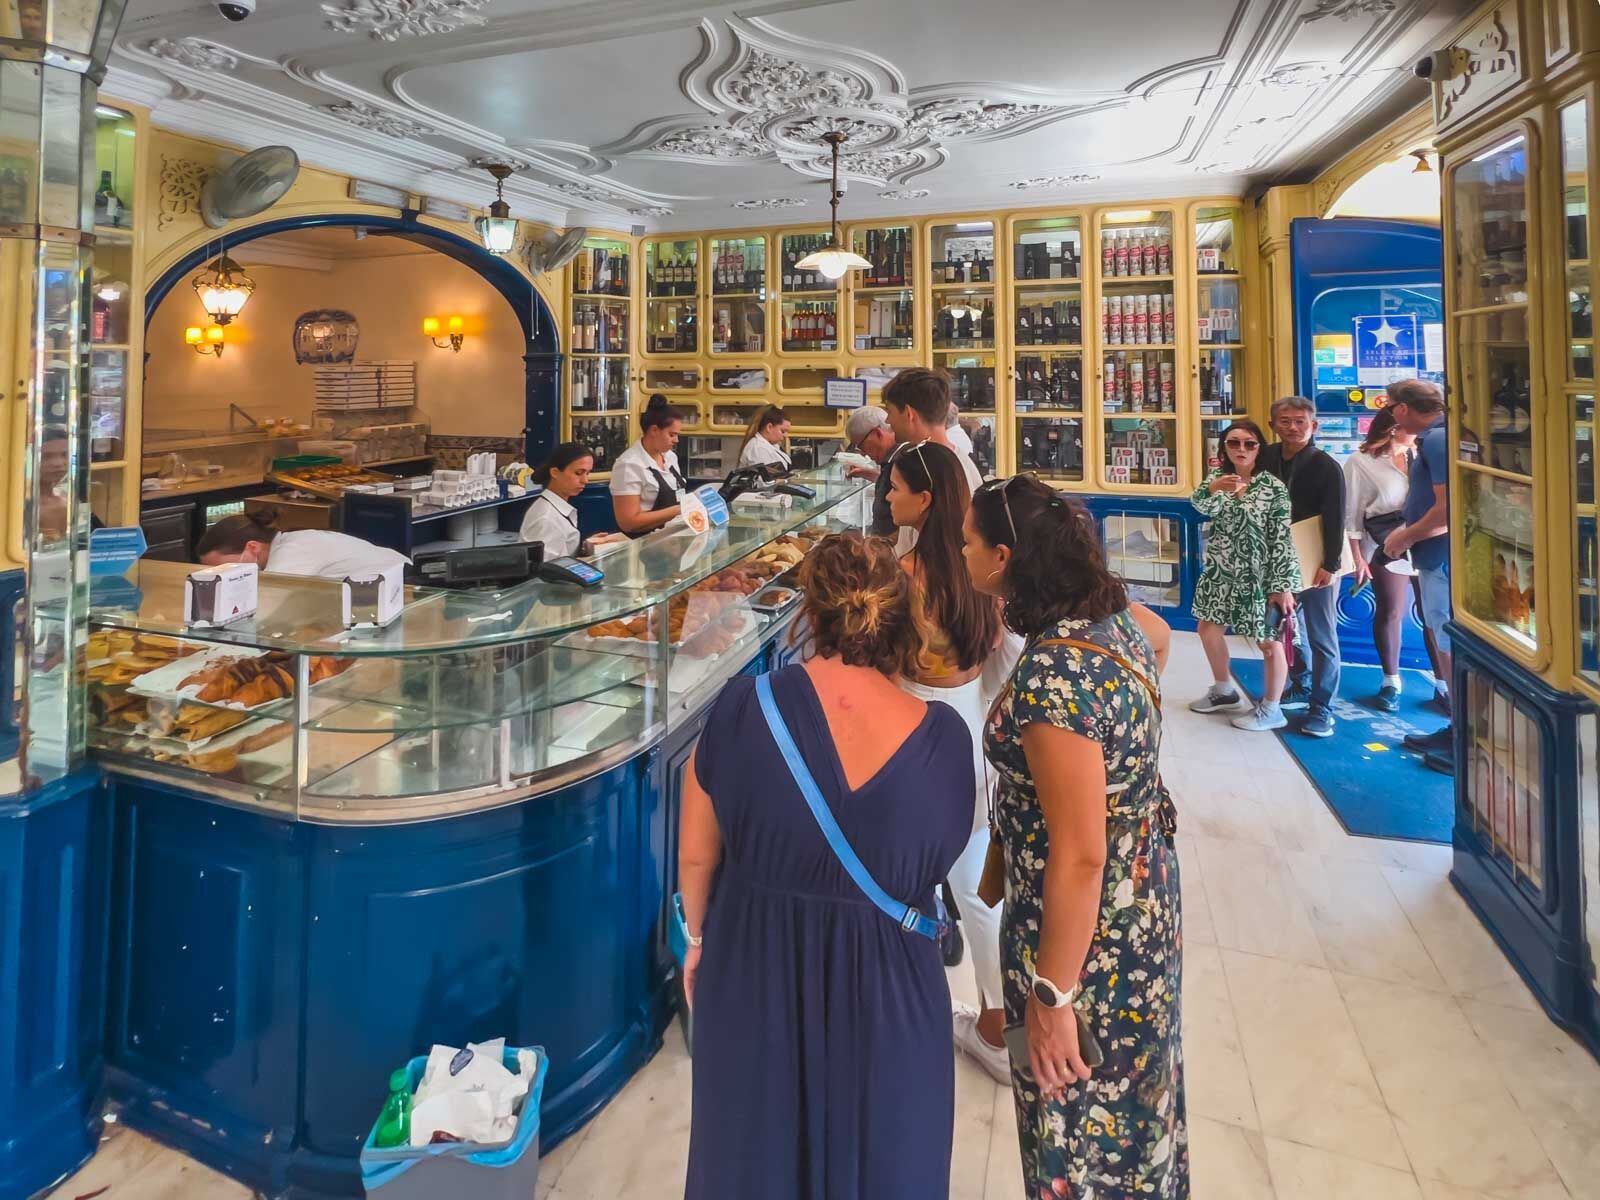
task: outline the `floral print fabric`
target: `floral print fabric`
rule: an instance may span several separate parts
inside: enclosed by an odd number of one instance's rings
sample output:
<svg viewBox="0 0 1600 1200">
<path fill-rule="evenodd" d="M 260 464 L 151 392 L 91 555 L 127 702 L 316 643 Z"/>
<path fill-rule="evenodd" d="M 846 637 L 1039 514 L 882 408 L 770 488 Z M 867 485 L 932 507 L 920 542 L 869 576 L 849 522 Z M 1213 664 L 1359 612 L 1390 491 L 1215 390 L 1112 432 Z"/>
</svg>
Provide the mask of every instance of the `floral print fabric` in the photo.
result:
<svg viewBox="0 0 1600 1200">
<path fill-rule="evenodd" d="M 1046 721 L 1103 746 L 1108 790 L 1107 856 L 1098 924 L 1079 983 L 1078 1006 L 1104 1053 L 1105 1063 L 1057 1102 L 1044 1102 L 1031 1078 L 1014 1071 L 1013 1080 L 1027 1200 L 1188 1199 L 1190 1191 L 1181 1045 L 1181 923 L 1173 806 L 1158 773 L 1160 714 L 1143 685 L 1111 658 L 1072 647 L 1038 644 L 1060 637 L 1102 646 L 1131 664 L 1154 686 L 1159 675 L 1151 648 L 1130 612 L 1096 623 L 1062 621 L 1025 651 L 986 731 L 986 750 L 1001 779 L 996 818 L 1006 854 L 1007 884 L 1002 939 L 1007 1024 L 1022 1022 L 1039 944 L 1048 838 L 1042 811 L 1020 738 L 1026 724 Z"/>
<path fill-rule="evenodd" d="M 1289 529 L 1291 508 L 1288 490 L 1274 475 L 1257 473 L 1241 497 L 1209 491 L 1210 483 L 1225 472 L 1214 469 L 1190 498 L 1195 508 L 1210 518 L 1204 566 L 1194 594 L 1192 609 L 1194 617 L 1232 628 L 1238 635 L 1260 643 L 1267 638 L 1266 617 L 1268 597 L 1277 592 L 1298 592 L 1302 585 L 1298 559 Z"/>
</svg>

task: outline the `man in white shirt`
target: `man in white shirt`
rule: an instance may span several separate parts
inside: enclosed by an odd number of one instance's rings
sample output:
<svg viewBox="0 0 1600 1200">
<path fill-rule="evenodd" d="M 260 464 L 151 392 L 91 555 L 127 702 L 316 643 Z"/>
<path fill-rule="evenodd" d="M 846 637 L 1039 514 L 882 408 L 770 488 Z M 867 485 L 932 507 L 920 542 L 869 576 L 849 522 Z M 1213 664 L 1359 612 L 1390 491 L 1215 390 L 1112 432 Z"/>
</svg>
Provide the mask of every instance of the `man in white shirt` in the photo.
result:
<svg viewBox="0 0 1600 1200">
<path fill-rule="evenodd" d="M 884 388 L 883 399 L 889 423 L 898 442 L 913 446 L 928 442 L 950 448 L 960 462 L 971 492 L 975 492 L 984 482 L 971 457 L 953 444 L 948 433 L 947 420 L 953 406 L 948 375 L 939 370 L 917 367 L 900 371 Z M 916 545 L 917 530 L 902 526 L 897 539 L 897 552 L 903 556 Z"/>
<path fill-rule="evenodd" d="M 341 580 L 349 576 L 371 574 L 407 567 L 410 560 L 397 552 L 342 533 L 324 530 L 277 531 L 251 515 L 239 514 L 216 522 L 201 538 L 196 548 L 200 563 L 209 566 L 233 562 L 254 562 L 265 572 Z"/>
</svg>

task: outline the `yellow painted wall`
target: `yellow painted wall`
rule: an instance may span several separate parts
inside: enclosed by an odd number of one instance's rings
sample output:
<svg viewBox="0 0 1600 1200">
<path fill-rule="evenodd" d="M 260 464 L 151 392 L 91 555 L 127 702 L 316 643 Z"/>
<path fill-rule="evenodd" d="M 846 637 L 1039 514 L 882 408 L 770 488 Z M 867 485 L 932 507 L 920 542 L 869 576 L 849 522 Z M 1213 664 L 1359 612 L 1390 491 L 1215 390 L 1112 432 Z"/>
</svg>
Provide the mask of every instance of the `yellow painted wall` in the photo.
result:
<svg viewBox="0 0 1600 1200">
<path fill-rule="evenodd" d="M 338 261 L 331 271 L 251 263 L 251 242 L 238 248 L 236 257 L 257 282 L 257 291 L 239 318 L 227 328 L 228 345 L 220 358 L 197 353 L 183 343 L 184 326 L 206 323 L 194 291 L 184 285 L 172 291 L 151 317 L 144 409 L 147 429 L 226 429 L 230 401 L 260 419 L 286 415 L 305 422 L 312 418 L 314 366 L 296 364 L 290 336 L 297 315 L 319 307 L 351 311 L 361 327 L 357 358 L 407 360 L 417 363 L 419 415 L 441 434 L 516 436 L 525 424 L 524 343 L 518 318 L 504 298 L 470 269 L 440 254 L 405 254 Z M 426 315 L 460 315 L 466 318 L 467 337 L 460 353 L 435 348 L 419 331 Z"/>
</svg>

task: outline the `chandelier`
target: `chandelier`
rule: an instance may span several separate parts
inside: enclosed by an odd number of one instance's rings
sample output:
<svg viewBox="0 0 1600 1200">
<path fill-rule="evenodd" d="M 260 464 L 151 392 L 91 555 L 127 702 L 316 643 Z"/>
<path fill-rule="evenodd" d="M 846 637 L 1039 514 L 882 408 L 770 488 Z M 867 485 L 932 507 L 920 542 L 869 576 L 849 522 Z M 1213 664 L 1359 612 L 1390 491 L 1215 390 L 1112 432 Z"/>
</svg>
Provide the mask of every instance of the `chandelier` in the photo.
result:
<svg viewBox="0 0 1600 1200">
<path fill-rule="evenodd" d="M 193 278 L 192 284 L 206 312 L 215 324 L 225 326 L 238 316 L 254 292 L 256 284 L 225 252 Z"/>
<path fill-rule="evenodd" d="M 846 134 L 836 129 L 823 133 L 823 140 L 832 147 L 832 180 L 830 192 L 832 219 L 830 238 L 826 245 L 803 258 L 795 266 L 800 270 L 817 272 L 829 280 L 837 280 L 850 270 L 870 268 L 872 264 L 865 258 L 843 247 L 839 240 L 837 214 L 839 202 L 843 194 L 838 183 L 840 147 L 846 140 Z"/>
</svg>

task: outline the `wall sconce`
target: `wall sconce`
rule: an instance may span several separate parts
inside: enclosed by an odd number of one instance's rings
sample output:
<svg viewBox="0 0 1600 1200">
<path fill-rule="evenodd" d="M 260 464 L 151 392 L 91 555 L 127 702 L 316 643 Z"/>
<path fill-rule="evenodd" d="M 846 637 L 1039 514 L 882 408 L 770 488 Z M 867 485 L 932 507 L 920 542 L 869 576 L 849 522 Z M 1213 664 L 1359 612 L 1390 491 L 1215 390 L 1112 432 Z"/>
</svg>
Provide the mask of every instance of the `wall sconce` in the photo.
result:
<svg viewBox="0 0 1600 1200">
<path fill-rule="evenodd" d="M 423 335 L 430 339 L 436 348 L 447 348 L 459 354 L 464 340 L 464 319 L 459 316 L 451 316 L 443 320 L 437 317 L 425 317 L 422 324 Z M 442 331 L 447 333 L 447 340 L 441 341 L 438 337 Z"/>
<path fill-rule="evenodd" d="M 196 326 L 186 327 L 183 341 L 199 354 L 209 353 L 220 358 L 225 346 L 225 331 L 220 324 L 212 324 L 204 328 Z"/>
</svg>

